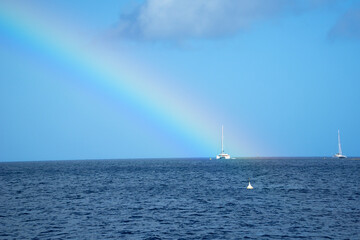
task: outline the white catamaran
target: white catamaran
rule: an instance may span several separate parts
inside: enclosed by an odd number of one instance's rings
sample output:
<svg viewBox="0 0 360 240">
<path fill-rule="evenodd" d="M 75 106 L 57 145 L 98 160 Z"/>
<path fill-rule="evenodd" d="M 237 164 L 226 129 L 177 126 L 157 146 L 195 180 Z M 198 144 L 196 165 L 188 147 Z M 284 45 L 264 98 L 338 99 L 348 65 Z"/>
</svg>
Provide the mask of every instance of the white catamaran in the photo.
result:
<svg viewBox="0 0 360 240">
<path fill-rule="evenodd" d="M 338 158 L 346 158 L 346 156 L 341 154 L 343 153 L 342 152 L 340 138 L 340 133 L 338 129 L 338 153 L 333 156 L 333 157 Z"/>
<path fill-rule="evenodd" d="M 221 153 L 216 156 L 216 159 L 230 159 L 230 155 L 225 153 L 224 154 L 223 145 L 223 125 L 222 127 L 222 131 L 221 146 Z"/>
</svg>

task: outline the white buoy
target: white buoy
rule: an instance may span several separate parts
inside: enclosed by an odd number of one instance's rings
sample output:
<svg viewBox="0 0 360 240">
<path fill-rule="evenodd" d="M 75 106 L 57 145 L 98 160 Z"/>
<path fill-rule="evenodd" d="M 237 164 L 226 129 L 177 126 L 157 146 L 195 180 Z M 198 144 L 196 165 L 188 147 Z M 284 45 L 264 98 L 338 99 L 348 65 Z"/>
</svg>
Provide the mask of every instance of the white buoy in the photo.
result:
<svg viewBox="0 0 360 240">
<path fill-rule="evenodd" d="M 250 183 L 250 179 L 249 181 L 249 186 L 248 184 L 247 189 L 253 189 L 252 185 Z"/>
</svg>

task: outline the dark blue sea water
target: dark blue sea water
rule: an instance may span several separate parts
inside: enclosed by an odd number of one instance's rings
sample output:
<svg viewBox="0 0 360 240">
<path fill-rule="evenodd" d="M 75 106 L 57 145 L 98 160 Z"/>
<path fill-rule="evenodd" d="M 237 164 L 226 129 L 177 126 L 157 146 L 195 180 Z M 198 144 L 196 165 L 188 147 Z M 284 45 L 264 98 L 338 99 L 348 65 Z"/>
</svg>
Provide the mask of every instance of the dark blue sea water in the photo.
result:
<svg viewBox="0 0 360 240">
<path fill-rule="evenodd" d="M 360 239 L 360 161 L 323 159 L 287 159 L 273 160 L 249 159 L 227 160 L 191 159 L 149 159 L 147 160 L 106 160 L 0 163 L 0 239 L 299 239 Z M 254 190 L 246 189 L 249 176 Z"/>
</svg>

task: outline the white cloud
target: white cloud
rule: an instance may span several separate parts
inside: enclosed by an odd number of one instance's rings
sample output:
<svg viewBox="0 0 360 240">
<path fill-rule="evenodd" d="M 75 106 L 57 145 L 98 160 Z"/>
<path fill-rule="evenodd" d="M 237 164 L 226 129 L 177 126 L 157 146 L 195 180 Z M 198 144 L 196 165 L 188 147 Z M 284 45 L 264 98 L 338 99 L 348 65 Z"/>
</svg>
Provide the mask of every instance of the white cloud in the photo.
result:
<svg viewBox="0 0 360 240">
<path fill-rule="evenodd" d="M 117 26 L 116 33 L 121 37 L 148 40 L 181 40 L 193 38 L 211 38 L 232 35 L 249 28 L 258 21 L 272 18 L 279 15 L 297 11 L 302 11 L 320 5 L 331 2 L 336 0 L 146 0 L 138 9 L 130 14 L 121 16 L 120 20 Z"/>
<path fill-rule="evenodd" d="M 360 4 L 356 4 L 358 5 L 355 5 L 351 8 L 341 17 L 330 31 L 329 36 L 332 39 L 337 39 L 341 38 L 354 39 L 360 40 Z"/>
</svg>

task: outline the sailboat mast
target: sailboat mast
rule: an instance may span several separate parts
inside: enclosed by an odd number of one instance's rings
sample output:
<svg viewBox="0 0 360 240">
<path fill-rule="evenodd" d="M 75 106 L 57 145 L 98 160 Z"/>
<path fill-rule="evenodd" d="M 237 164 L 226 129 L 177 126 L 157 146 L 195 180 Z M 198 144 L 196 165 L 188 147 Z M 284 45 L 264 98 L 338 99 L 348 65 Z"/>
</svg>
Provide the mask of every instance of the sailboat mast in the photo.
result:
<svg viewBox="0 0 360 240">
<path fill-rule="evenodd" d="M 339 154 L 342 155 L 341 145 L 340 138 L 340 133 L 338 129 L 338 142 Z"/>
<path fill-rule="evenodd" d="M 221 145 L 221 153 L 223 153 L 224 152 L 223 147 L 223 124 L 222 126 L 222 132 Z"/>
</svg>

